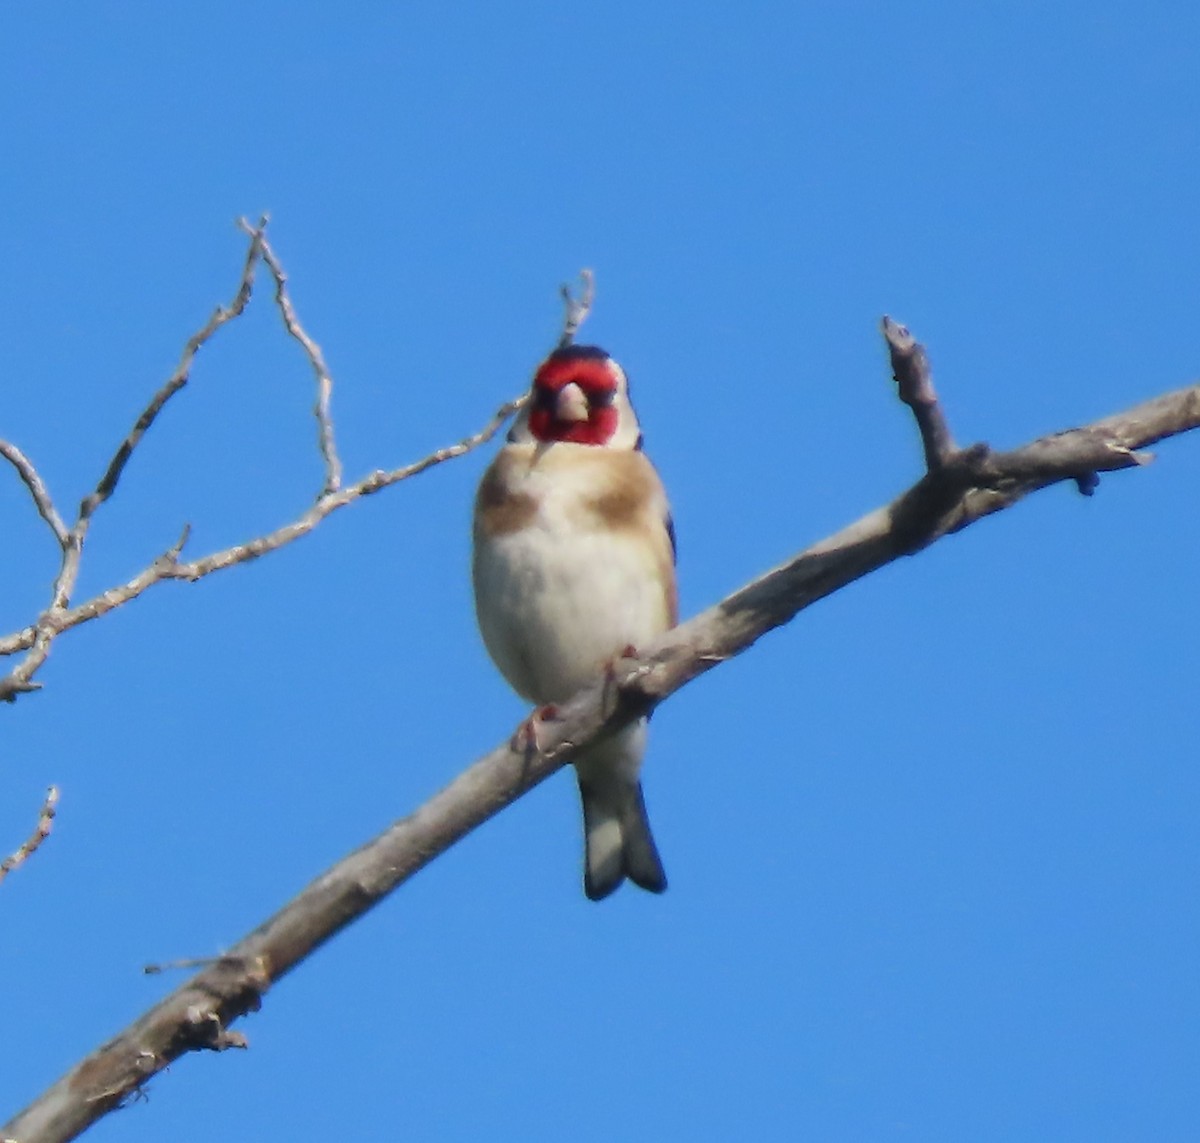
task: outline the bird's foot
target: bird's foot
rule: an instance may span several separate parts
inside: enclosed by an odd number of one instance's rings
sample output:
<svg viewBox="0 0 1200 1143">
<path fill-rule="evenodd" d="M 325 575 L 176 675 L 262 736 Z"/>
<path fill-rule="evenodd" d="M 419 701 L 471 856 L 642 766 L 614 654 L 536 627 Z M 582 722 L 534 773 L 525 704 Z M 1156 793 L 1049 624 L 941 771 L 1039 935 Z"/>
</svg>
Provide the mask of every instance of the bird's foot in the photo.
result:
<svg viewBox="0 0 1200 1143">
<path fill-rule="evenodd" d="M 514 752 L 526 755 L 543 753 L 538 733 L 539 726 L 543 723 L 555 720 L 558 716 L 558 708 L 551 704 L 536 709 L 520 724 L 510 741 L 510 747 Z"/>
<path fill-rule="evenodd" d="M 606 718 L 616 710 L 620 696 L 620 682 L 618 675 L 617 666 L 622 660 L 637 659 L 639 655 L 637 648 L 632 644 L 626 644 L 620 652 L 605 662 L 604 671 L 604 679 L 602 695 L 602 713 Z"/>
</svg>

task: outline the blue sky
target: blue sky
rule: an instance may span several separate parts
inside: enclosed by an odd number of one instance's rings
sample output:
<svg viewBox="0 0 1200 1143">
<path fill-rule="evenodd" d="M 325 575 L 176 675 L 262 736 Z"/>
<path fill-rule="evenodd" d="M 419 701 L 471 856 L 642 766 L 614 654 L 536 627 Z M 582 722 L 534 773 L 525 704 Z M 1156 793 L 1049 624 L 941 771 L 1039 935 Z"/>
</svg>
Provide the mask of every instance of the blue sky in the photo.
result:
<svg viewBox="0 0 1200 1143">
<path fill-rule="evenodd" d="M 599 299 L 585 336 L 622 360 L 676 513 L 684 615 L 888 499 L 919 476 L 920 445 L 890 386 L 876 323 L 891 312 L 926 341 L 955 434 L 1003 447 L 1101 416 L 1196 378 L 1200 305 L 1200 13 L 1177 4 L 679 4 L 333 5 L 211 2 L 200 9 L 145 3 L 7 5 L 0 17 L 0 433 L 35 458 L 65 512 L 84 494 L 193 329 L 233 290 L 245 248 L 233 219 L 267 210 L 298 308 L 333 368 L 339 440 L 350 477 L 412 460 L 473 430 L 522 386 L 558 330 L 557 284 L 593 266 Z M 645 777 L 648 803 L 672 887 L 661 900 L 628 888 L 598 907 L 581 895 L 577 793 L 562 774 L 466 840 L 277 987 L 243 1028 L 252 1051 L 180 1060 L 137 1105 L 92 1129 L 97 1141 L 294 1138 L 826 1140 L 1192 1139 L 1200 1109 L 1197 607 L 1199 439 L 1165 442 L 1150 469 L 1106 477 L 1092 500 L 1060 487 L 844 591 L 677 696 L 656 715 Z M 453 463 L 341 513 L 298 546 L 190 587 L 170 585 L 57 643 L 37 694 L 0 713 L 0 849 L 20 842 L 50 781 L 64 791 L 55 835 L 0 891 L 0 1120 L 180 981 L 140 975 L 143 962 L 219 953 L 354 846 L 409 811 L 511 731 L 524 712 L 486 658 L 474 627 L 467 575 L 470 498 L 490 450 Z M 262 532 L 304 510 L 320 484 L 307 365 L 281 332 L 265 288 L 244 320 L 203 351 L 190 386 L 154 428 L 89 536 L 79 598 L 130 577 L 192 522 L 194 555 Z M 46 601 L 56 553 L 15 477 L 0 473 L 0 628 L 21 628 Z"/>
</svg>

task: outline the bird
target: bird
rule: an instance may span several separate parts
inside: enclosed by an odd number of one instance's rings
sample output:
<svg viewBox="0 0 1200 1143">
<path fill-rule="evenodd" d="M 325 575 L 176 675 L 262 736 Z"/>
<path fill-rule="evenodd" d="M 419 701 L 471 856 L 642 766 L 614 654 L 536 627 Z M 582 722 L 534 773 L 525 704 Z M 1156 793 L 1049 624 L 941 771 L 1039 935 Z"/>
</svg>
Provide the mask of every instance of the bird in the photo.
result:
<svg viewBox="0 0 1200 1143">
<path fill-rule="evenodd" d="M 630 653 L 677 624 L 676 543 L 667 495 L 655 468 L 642 450 L 643 439 L 623 368 L 602 348 L 573 344 L 557 348 L 536 368 L 529 393 L 502 447 L 481 478 L 474 505 L 472 573 L 477 622 L 488 653 L 512 689 L 537 707 L 528 724 L 535 733 L 540 706 L 543 717 Z M 590 900 L 608 897 L 626 878 L 649 892 L 663 893 L 668 881 L 649 825 L 640 777 L 648 724 L 644 716 L 610 737 L 585 748 L 573 759 L 581 798 L 584 828 L 584 891 Z"/>
</svg>

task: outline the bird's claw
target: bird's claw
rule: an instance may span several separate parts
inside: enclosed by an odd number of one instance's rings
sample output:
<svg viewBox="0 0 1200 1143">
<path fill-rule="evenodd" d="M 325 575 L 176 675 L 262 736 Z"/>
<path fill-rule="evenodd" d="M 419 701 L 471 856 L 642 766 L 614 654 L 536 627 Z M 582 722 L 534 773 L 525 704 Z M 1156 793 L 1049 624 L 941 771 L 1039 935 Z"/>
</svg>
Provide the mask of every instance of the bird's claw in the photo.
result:
<svg viewBox="0 0 1200 1143">
<path fill-rule="evenodd" d="M 545 705 L 534 710 L 519 726 L 510 741 L 510 748 L 516 753 L 526 755 L 543 753 L 542 747 L 538 734 L 539 724 L 555 720 L 558 716 L 558 708 L 553 705 Z"/>
</svg>

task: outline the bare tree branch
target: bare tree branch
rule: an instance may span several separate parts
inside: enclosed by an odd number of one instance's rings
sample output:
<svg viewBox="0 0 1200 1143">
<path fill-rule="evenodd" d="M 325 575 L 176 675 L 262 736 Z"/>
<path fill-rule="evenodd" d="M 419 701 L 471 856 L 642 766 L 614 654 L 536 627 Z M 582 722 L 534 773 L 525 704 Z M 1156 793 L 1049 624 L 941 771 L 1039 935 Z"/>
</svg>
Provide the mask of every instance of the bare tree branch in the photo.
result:
<svg viewBox="0 0 1200 1143">
<path fill-rule="evenodd" d="M 524 401 L 524 397 L 503 404 L 484 427 L 459 442 L 439 449 L 415 462 L 390 471 L 377 471 L 333 494 L 323 496 L 295 520 L 267 534 L 190 561 L 179 560 L 187 535 L 187 529 L 179 541 L 125 584 L 114 586 L 77 607 L 60 609 L 52 617 L 42 616 L 39 622 L 0 640 L 0 656 L 14 654 L 36 645 L 43 627 L 52 622 L 54 635 L 93 620 L 134 599 L 158 583 L 170 580 L 196 581 L 214 572 L 254 559 L 281 548 L 312 531 L 325 517 L 361 498 L 418 475 L 435 466 L 464 455 L 490 440 Z M 0 680 L 0 699 L 10 699 L 22 689 L 17 670 Z"/>
<path fill-rule="evenodd" d="M 578 750 L 648 712 L 688 682 L 748 648 L 763 634 L 790 621 L 799 611 L 874 570 L 1011 505 L 1037 489 L 1087 474 L 1136 466 L 1148 460 L 1137 449 L 1200 426 L 1200 384 L 1162 396 L 1091 425 L 1042 438 L 1014 451 L 995 453 L 983 445 L 954 449 L 948 431 L 933 451 L 926 475 L 899 497 L 772 570 L 643 649 L 641 658 L 616 665 L 615 699 L 612 677 L 601 678 L 559 709 L 557 718 L 539 728 L 540 752 L 514 751 L 510 737 L 412 814 L 325 872 L 275 915 L 65 1075 L 0 1132 L 23 1143 L 58 1143 L 75 1137 L 93 1121 L 135 1096 L 150 1077 L 190 1050 L 245 1046 L 245 1038 L 227 1030 L 232 1021 L 258 1008 L 267 988 L 451 845 L 561 767 Z M 920 404 L 940 416 L 932 390 Z"/>
<path fill-rule="evenodd" d="M 17 447 L 0 441 L 0 453 L 15 467 L 61 547 L 61 566 L 53 585 L 50 605 L 32 625 L 0 639 L 0 657 L 28 652 L 9 674 L 0 678 L 0 700 L 11 702 L 20 694 L 39 689 L 33 677 L 46 661 L 53 641 L 61 634 L 133 600 L 154 585 L 169 580 L 192 581 L 279 549 L 309 533 L 327 516 L 353 502 L 462 455 L 489 441 L 511 415 L 525 403 L 525 395 L 503 404 L 483 428 L 455 444 L 441 448 L 413 463 L 388 471 L 375 471 L 349 487 L 342 488 L 342 466 L 336 450 L 331 407 L 332 380 L 320 349 L 299 320 L 289 294 L 286 273 L 265 236 L 266 216 L 255 225 L 242 218 L 238 224 L 251 240 L 235 296 L 228 306 L 218 307 L 207 323 L 187 341 L 177 369 L 150 401 L 116 451 L 96 489 L 83 501 L 73 527 L 68 530 L 55 510 L 47 488 L 31 462 Z M 186 385 L 197 353 L 224 325 L 240 316 L 251 300 L 255 271 L 261 259 L 275 280 L 275 298 L 288 333 L 303 346 L 317 381 L 317 399 L 314 411 L 318 424 L 318 442 L 325 469 L 324 483 L 316 502 L 296 519 L 264 535 L 190 561 L 180 560 L 189 532 L 126 583 L 113 586 L 78 606 L 69 605 L 78 576 L 84 543 L 94 513 L 112 495 L 135 448 L 173 395 Z M 591 304 L 593 293 L 591 274 L 585 271 L 586 303 L 569 304 L 563 331 L 577 329 Z"/>
<path fill-rule="evenodd" d="M 54 511 L 46 488 L 30 462 L 21 457 L 25 468 L 17 461 L 15 448 L 4 454 L 18 469 L 34 497 L 35 504 L 58 538 L 61 550 L 61 566 L 52 586 L 50 606 L 21 636 L 13 650 L 28 650 L 28 654 L 8 675 L 0 679 L 0 699 L 11 702 L 17 695 L 40 688 L 31 678 L 44 665 L 54 639 L 65 629 L 64 620 L 79 572 L 84 543 L 95 511 L 113 494 L 131 455 L 172 396 L 187 384 L 196 354 L 224 325 L 240 316 L 250 301 L 255 268 L 260 257 L 265 218 L 256 229 L 250 229 L 251 241 L 237 289 L 229 307 L 219 306 L 202 328 L 189 338 L 175 372 L 151 399 L 116 451 L 94 491 L 83 500 L 73 527 L 68 532 Z"/>
<path fill-rule="evenodd" d="M 42 805 L 35 830 L 25 842 L 9 856 L 0 862 L 0 883 L 4 880 L 10 872 L 22 864 L 39 848 L 52 831 L 59 795 L 58 787 L 51 785 L 48 790 Z"/>
</svg>

